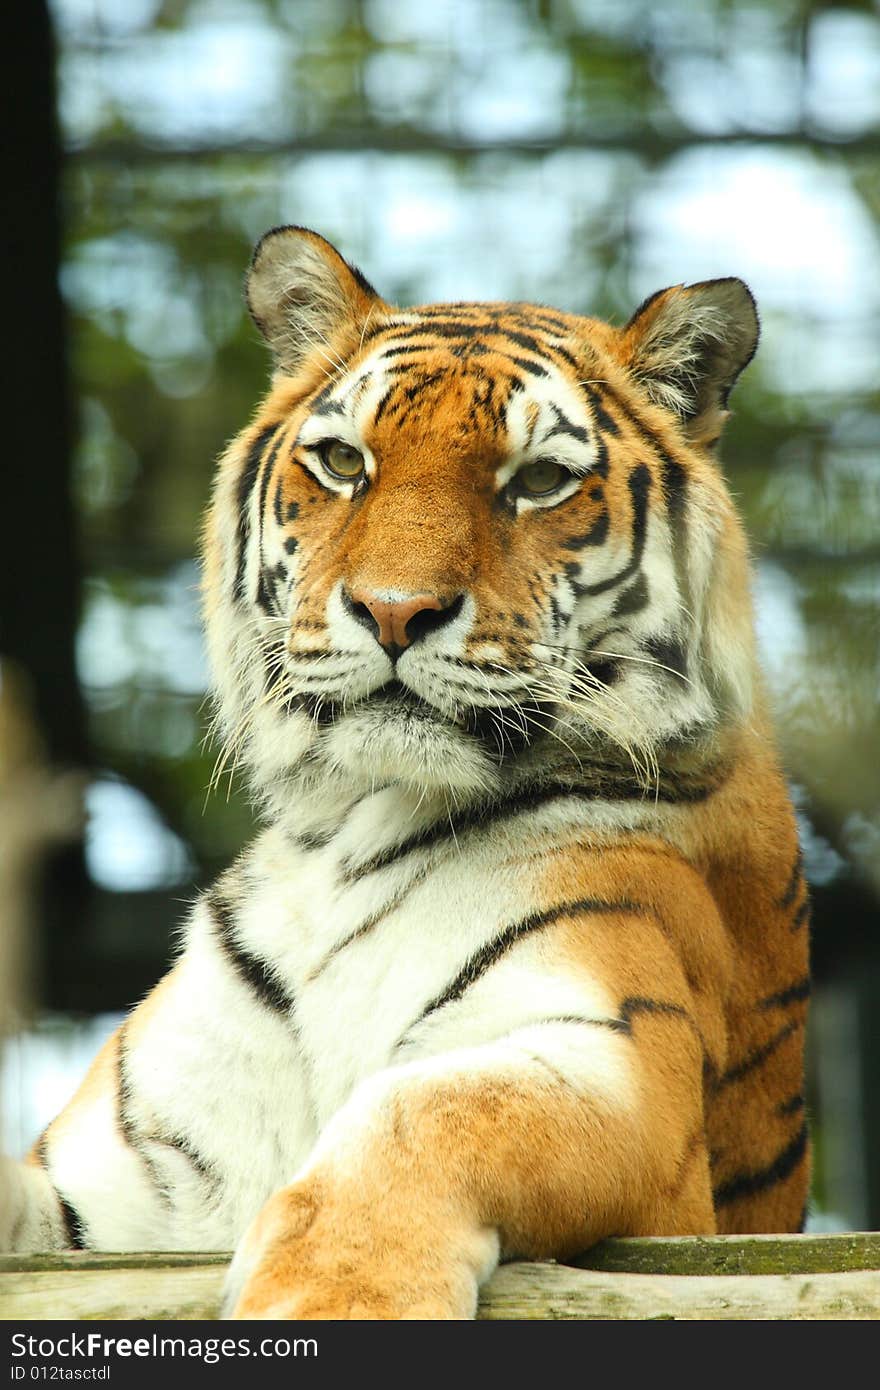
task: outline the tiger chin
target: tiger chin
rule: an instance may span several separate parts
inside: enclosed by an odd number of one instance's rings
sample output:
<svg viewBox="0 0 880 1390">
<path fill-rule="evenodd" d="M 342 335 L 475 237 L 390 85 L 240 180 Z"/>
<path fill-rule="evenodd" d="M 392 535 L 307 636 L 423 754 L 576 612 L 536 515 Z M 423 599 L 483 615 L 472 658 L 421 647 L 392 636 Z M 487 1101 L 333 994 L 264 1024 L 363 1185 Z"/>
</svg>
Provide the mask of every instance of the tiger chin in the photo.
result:
<svg viewBox="0 0 880 1390">
<path fill-rule="evenodd" d="M 243 767 L 266 828 L 191 911 L 173 968 L 107 1043 L 76 1094 L 21 1165 L 9 1166 L 0 1235 L 14 1249 L 235 1250 L 225 1309 L 240 1318 L 468 1318 L 499 1260 L 567 1257 L 607 1236 L 801 1230 L 810 1175 L 803 1092 L 809 909 L 794 816 L 778 764 L 755 655 L 746 540 L 716 457 L 730 392 L 758 345 L 758 317 L 747 286 L 733 278 L 662 289 L 620 326 L 526 302 L 392 306 L 316 232 L 281 226 L 261 239 L 247 277 L 247 304 L 274 357 L 268 395 L 220 461 L 203 540 L 204 599 L 222 765 Z"/>
</svg>

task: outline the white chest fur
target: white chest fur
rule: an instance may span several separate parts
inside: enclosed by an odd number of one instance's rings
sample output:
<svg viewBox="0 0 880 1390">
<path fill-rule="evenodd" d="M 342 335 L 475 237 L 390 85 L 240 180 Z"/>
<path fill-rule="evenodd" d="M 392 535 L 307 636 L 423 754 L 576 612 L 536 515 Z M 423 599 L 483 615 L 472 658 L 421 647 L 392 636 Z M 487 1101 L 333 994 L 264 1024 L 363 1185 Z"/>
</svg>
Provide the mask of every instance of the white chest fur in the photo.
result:
<svg viewBox="0 0 880 1390">
<path fill-rule="evenodd" d="M 104 1163 L 82 1200 L 84 1217 L 95 1239 L 148 1248 L 228 1248 L 273 1190 L 288 1182 L 364 1081 L 409 1066 L 481 1068 L 488 1053 L 517 1073 L 526 1058 L 546 1053 L 554 1066 L 620 1097 L 628 1087 L 620 1037 L 606 1028 L 570 1028 L 571 1021 L 609 1021 L 617 1003 L 587 970 L 560 969 L 543 927 L 564 913 L 545 877 L 546 858 L 561 842 L 599 833 L 593 812 L 570 797 L 484 819 L 457 816 L 455 832 L 431 811 L 387 790 L 369 796 L 321 830 L 270 829 L 194 909 L 182 957 L 166 980 L 127 1023 L 119 1043 L 121 1085 L 96 1107 L 81 1105 L 53 1145 L 53 1165 L 58 1175 L 92 1173 L 80 1151 L 105 1134 Z M 126 1194 L 135 1182 L 143 1189 L 137 1230 L 126 1227 Z"/>
<path fill-rule="evenodd" d="M 541 943 L 525 934 L 478 982 L 446 1006 L 433 1007 L 500 934 L 527 921 L 536 908 L 536 885 L 554 829 L 568 838 L 584 811 L 554 807 L 538 814 L 431 838 L 422 846 L 413 840 L 433 819 L 389 790 L 363 799 L 325 846 L 301 848 L 279 829 L 267 832 L 253 848 L 247 866 L 247 883 L 236 909 L 238 941 L 259 960 L 269 963 L 293 1002 L 291 1011 L 313 1123 L 319 1132 L 361 1080 L 384 1067 L 458 1046 L 488 1041 L 549 1012 L 607 1013 L 611 1005 L 595 982 L 558 977 L 543 959 Z"/>
</svg>

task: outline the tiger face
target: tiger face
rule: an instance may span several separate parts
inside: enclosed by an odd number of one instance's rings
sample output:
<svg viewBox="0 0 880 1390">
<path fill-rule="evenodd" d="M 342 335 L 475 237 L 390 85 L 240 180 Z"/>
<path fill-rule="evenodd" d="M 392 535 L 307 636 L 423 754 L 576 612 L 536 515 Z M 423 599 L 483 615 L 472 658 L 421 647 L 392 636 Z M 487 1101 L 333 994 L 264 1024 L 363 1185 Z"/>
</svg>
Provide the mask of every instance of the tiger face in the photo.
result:
<svg viewBox="0 0 880 1390">
<path fill-rule="evenodd" d="M 225 734 L 261 792 L 282 804 L 293 784 L 318 774 L 365 788 L 388 782 L 456 797 L 485 795 L 521 777 L 628 768 L 643 790 L 660 790 L 664 770 L 716 754 L 720 738 L 750 713 L 754 665 L 744 541 L 714 454 L 730 388 L 756 348 L 758 325 L 752 297 L 740 280 L 723 280 L 665 290 L 646 301 L 624 328 L 525 303 L 454 303 L 400 310 L 390 305 L 321 237 L 296 227 L 271 231 L 256 248 L 248 282 L 248 306 L 277 357 L 272 388 L 253 422 L 223 459 L 208 524 L 205 563 L 208 633 Z"/>
</svg>

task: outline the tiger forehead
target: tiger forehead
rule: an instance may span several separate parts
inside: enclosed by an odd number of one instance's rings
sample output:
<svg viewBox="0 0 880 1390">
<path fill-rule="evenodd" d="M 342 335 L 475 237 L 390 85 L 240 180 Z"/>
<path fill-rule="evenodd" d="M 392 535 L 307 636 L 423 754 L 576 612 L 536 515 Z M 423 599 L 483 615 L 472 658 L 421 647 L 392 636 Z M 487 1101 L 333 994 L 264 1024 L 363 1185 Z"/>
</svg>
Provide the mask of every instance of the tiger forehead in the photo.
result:
<svg viewBox="0 0 880 1390">
<path fill-rule="evenodd" d="M 583 387 L 585 347 L 577 357 L 572 332 L 574 323 L 551 311 L 525 306 L 529 314 L 511 305 L 491 306 L 466 304 L 431 307 L 392 316 L 365 330 L 361 353 L 313 399 L 309 412 L 331 426 L 332 417 L 350 422 L 363 439 L 444 436 L 448 445 L 469 448 L 479 439 L 497 456 L 522 451 L 547 431 L 538 427 L 543 418 L 549 430 L 561 419 L 577 422 L 577 432 L 585 440 L 591 419 Z"/>
<path fill-rule="evenodd" d="M 543 307 L 513 303 L 457 303 L 424 306 L 393 315 L 366 328 L 361 346 L 373 342 L 382 358 L 417 356 L 445 346 L 450 356 L 463 361 L 474 361 L 487 356 L 506 358 L 513 364 L 540 369 L 542 357 L 577 370 L 581 364 L 585 321 Z"/>
</svg>

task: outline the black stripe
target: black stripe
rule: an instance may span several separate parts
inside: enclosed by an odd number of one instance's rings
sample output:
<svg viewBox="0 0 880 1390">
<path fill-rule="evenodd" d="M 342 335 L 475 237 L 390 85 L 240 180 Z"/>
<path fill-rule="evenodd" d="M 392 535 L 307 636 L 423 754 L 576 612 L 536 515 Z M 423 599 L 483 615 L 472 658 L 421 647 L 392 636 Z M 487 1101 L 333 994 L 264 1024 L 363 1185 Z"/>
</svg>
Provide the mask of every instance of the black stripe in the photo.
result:
<svg viewBox="0 0 880 1390">
<path fill-rule="evenodd" d="M 801 1020 L 793 1020 L 784 1026 L 765 1043 L 751 1052 L 740 1062 L 725 1072 L 718 1080 L 716 1089 L 721 1089 L 742 1079 L 757 1069 L 777 1051 L 787 1039 L 803 1026 Z"/>
<path fill-rule="evenodd" d="M 498 820 L 537 809 L 546 802 L 566 794 L 555 787 L 550 790 L 538 791 L 531 789 L 500 803 L 488 803 L 445 820 L 439 820 L 415 832 L 404 840 L 359 863 L 345 862 L 341 865 L 343 881 L 353 883 L 361 878 L 390 866 L 415 851 L 430 849 L 447 840 L 455 841 L 460 836 L 475 828 L 488 829 Z"/>
<path fill-rule="evenodd" d="M 399 843 L 384 850 L 357 864 L 347 861 L 341 865 L 343 881 L 352 883 L 369 874 L 388 867 L 416 850 L 429 849 L 448 839 L 456 840 L 460 836 L 475 828 L 486 829 L 499 820 L 527 811 L 533 811 L 548 801 L 567 794 L 558 787 L 547 789 L 530 788 L 500 803 L 484 803 L 455 817 L 437 821 L 415 832 Z"/>
<path fill-rule="evenodd" d="M 750 1197 L 766 1191 L 783 1181 L 793 1173 L 805 1157 L 808 1145 L 808 1130 L 805 1122 L 793 1140 L 787 1145 L 767 1167 L 753 1172 L 743 1172 L 725 1182 L 714 1191 L 713 1196 L 716 1207 L 724 1206 L 741 1199 Z"/>
<path fill-rule="evenodd" d="M 618 1018 L 594 1018 L 578 1015 L 555 1015 L 527 1021 L 516 1025 L 514 1032 L 518 1032 L 528 1028 L 541 1026 L 564 1025 L 599 1027 L 630 1036 L 631 1030 L 626 1022 Z"/>
<path fill-rule="evenodd" d="M 448 317 L 435 319 L 430 323 L 404 325 L 397 329 L 393 335 L 394 339 L 405 342 L 418 338 L 423 338 L 428 340 L 423 346 L 428 349 L 432 346 L 431 339 L 435 338 L 460 339 L 467 340 L 494 331 L 483 320 L 469 321 L 463 318 Z"/>
<path fill-rule="evenodd" d="M 271 696 L 282 687 L 284 676 L 284 661 L 281 652 L 273 651 L 263 651 L 263 682 L 264 692 L 267 696 Z"/>
<path fill-rule="evenodd" d="M 327 657 L 335 654 L 332 649 L 322 648 L 304 649 L 306 648 L 290 653 L 291 659 L 298 663 L 304 663 L 315 662 L 317 663 L 326 662 Z"/>
<path fill-rule="evenodd" d="M 244 597 L 246 560 L 246 551 L 249 534 L 249 525 L 248 512 L 251 495 L 257 479 L 260 464 L 265 448 L 278 426 L 278 421 L 267 426 L 259 433 L 249 449 L 239 480 L 237 501 L 238 505 L 236 570 L 233 593 L 236 600 L 241 601 Z"/>
<path fill-rule="evenodd" d="M 781 909 L 786 909 L 792 906 L 797 896 L 803 869 L 803 851 L 799 844 L 786 888 L 781 897 L 777 900 L 777 904 Z"/>
<path fill-rule="evenodd" d="M 339 419 L 343 414 L 341 402 L 332 397 L 338 385 L 336 378 L 332 378 L 329 382 L 313 400 L 309 407 L 309 414 L 319 416 L 335 416 Z"/>
<path fill-rule="evenodd" d="M 655 436 L 651 435 L 651 444 L 657 451 L 661 460 L 661 474 L 663 491 L 671 524 L 674 530 L 681 525 L 685 514 L 687 495 L 687 475 L 683 466 L 665 450 Z M 644 426 L 642 432 L 646 433 Z"/>
<path fill-rule="evenodd" d="M 554 714 L 554 705 L 536 702 L 496 707 L 485 706 L 472 708 L 462 723 L 467 732 L 481 741 L 495 761 L 500 764 L 518 756 L 535 741 L 543 737 Z"/>
<path fill-rule="evenodd" d="M 415 357 L 422 357 L 430 344 L 421 345 L 412 343 L 406 343 L 382 349 L 381 362 L 383 366 L 387 358 L 395 358 L 408 355 Z"/>
<path fill-rule="evenodd" d="M 550 351 L 558 350 L 546 342 L 540 342 L 532 334 L 510 328 L 506 326 L 502 326 L 494 331 L 520 347 L 539 356 L 546 357 Z M 560 351 L 560 357 L 564 353 Z"/>
<path fill-rule="evenodd" d="M 595 657 L 583 662 L 584 670 L 597 681 L 606 686 L 610 686 L 620 679 L 621 673 L 620 663 L 612 658 Z"/>
<path fill-rule="evenodd" d="M 293 837 L 293 843 L 306 851 L 314 851 L 322 849 L 328 846 L 340 829 L 339 825 L 322 829 L 306 830 L 300 832 Z"/>
<path fill-rule="evenodd" d="M 285 511 L 283 495 L 283 474 L 280 470 L 276 476 L 276 484 L 273 496 L 273 512 L 277 526 L 281 529 L 285 524 Z M 288 520 L 295 519 L 299 511 L 299 505 L 296 501 L 288 505 Z"/>
<path fill-rule="evenodd" d="M 241 980 L 256 996 L 265 1007 L 279 1014 L 290 1014 L 294 1005 L 294 999 L 288 994 L 267 963 L 243 948 L 237 938 L 233 911 L 229 903 L 216 890 L 207 895 L 205 901 L 216 929 L 215 936 L 227 960 Z"/>
<path fill-rule="evenodd" d="M 376 290 L 366 277 L 359 267 L 347 261 L 346 266 L 353 276 L 359 286 L 365 294 L 374 299 L 378 299 L 378 295 Z"/>
<path fill-rule="evenodd" d="M 604 506 L 587 531 L 581 534 L 567 537 L 562 543 L 564 548 L 570 550 L 578 550 L 586 547 L 603 545 L 607 539 L 609 530 L 609 512 Z"/>
<path fill-rule="evenodd" d="M 644 646 L 646 653 L 664 669 L 664 674 L 672 674 L 683 681 L 687 681 L 688 663 L 688 653 L 686 645 L 681 639 L 671 636 L 654 635 L 646 640 Z"/>
<path fill-rule="evenodd" d="M 777 1114 L 784 1116 L 788 1116 L 797 1113 L 803 1109 L 805 1104 L 805 1098 L 802 1092 L 798 1092 L 777 1106 Z"/>
<path fill-rule="evenodd" d="M 581 426 L 575 424 L 555 405 L 551 405 L 556 421 L 556 427 L 541 441 L 541 447 L 549 439 L 559 435 L 568 436 L 583 444 L 592 443 L 590 434 Z"/>
<path fill-rule="evenodd" d="M 576 371 L 580 371 L 580 362 L 572 352 L 557 342 L 537 339 L 529 329 L 537 325 L 543 333 L 568 332 L 568 325 L 554 319 L 540 326 L 536 315 L 522 318 L 523 328 L 512 328 L 509 323 L 510 315 L 496 316 L 481 306 L 462 305 L 430 306 L 418 311 L 425 323 L 389 327 L 389 340 L 425 338 L 426 342 L 410 347 L 397 346 L 384 349 L 383 356 L 399 355 L 409 350 L 424 351 L 434 346 L 431 337 L 477 339 L 491 352 L 502 351 L 490 340 L 500 338 L 545 359 L 554 357 L 565 362 Z"/>
<path fill-rule="evenodd" d="M 538 1054 L 529 1052 L 525 1054 L 529 1057 L 531 1061 L 539 1066 L 553 1078 L 557 1085 L 564 1089 L 571 1089 L 572 1083 L 568 1077 L 554 1066 L 544 1057 Z"/>
<path fill-rule="evenodd" d="M 811 993 L 811 982 L 809 976 L 805 977 L 783 990 L 762 999 L 757 1006 L 762 1011 L 786 1007 L 793 1003 L 801 1002 L 809 998 Z"/>
<path fill-rule="evenodd" d="M 602 1027 L 629 1037 L 633 1036 L 632 1018 L 640 1013 L 644 1013 L 681 1019 L 696 1029 L 690 1014 L 681 1006 L 669 1002 L 634 996 L 623 1000 L 618 1017 L 604 1018 L 595 1018 L 579 1015 L 560 1015 L 544 1017 L 517 1025 L 515 1031 L 528 1027 L 557 1024 Z"/>
<path fill-rule="evenodd" d="M 627 422 L 651 448 L 661 462 L 662 468 L 661 475 L 664 495 L 671 521 L 675 524 L 683 518 L 686 501 L 687 473 L 685 466 L 667 448 L 656 432 L 643 421 L 621 398 L 607 382 L 602 382 L 601 389 L 611 400 Z"/>
<path fill-rule="evenodd" d="M 34 1154 L 36 1161 L 46 1174 L 60 1210 L 66 1239 L 66 1248 L 81 1250 L 87 1248 L 86 1223 L 72 1202 L 61 1193 L 53 1180 L 49 1169 L 48 1146 L 48 1132 L 44 1131 L 35 1145 Z"/>
<path fill-rule="evenodd" d="M 546 377 L 550 375 L 548 368 L 533 360 L 520 357 L 512 353 L 506 353 L 493 348 L 493 352 L 507 361 L 512 363 L 525 372 L 529 376 Z"/>
<path fill-rule="evenodd" d="M 686 1009 L 679 1005 L 672 1003 L 639 996 L 631 996 L 624 1000 L 620 1010 L 619 1021 L 630 1035 L 632 1031 L 631 1024 L 632 1018 L 640 1013 L 658 1015 L 671 1016 L 693 1023 L 690 1015 Z"/>
<path fill-rule="evenodd" d="M 393 394 L 397 388 L 396 383 L 394 383 L 388 387 L 378 403 L 374 413 L 372 424 L 375 426 L 381 419 L 391 400 Z"/>
<path fill-rule="evenodd" d="M 630 425 L 650 447 L 661 463 L 661 484 L 673 538 L 673 555 L 678 585 L 685 601 L 689 603 L 690 583 L 686 546 L 688 477 L 686 467 L 667 448 L 656 432 L 631 410 L 607 383 L 603 383 L 603 389 Z"/>
<path fill-rule="evenodd" d="M 803 927 L 809 921 L 810 915 L 810 905 L 809 900 L 805 900 L 801 905 L 791 921 L 791 931 L 796 931 Z"/>
<path fill-rule="evenodd" d="M 475 829 L 485 831 L 502 820 L 537 811 L 552 801 L 567 799 L 586 802 L 642 800 L 648 795 L 653 800 L 673 804 L 693 804 L 710 798 L 726 780 L 727 773 L 723 766 L 715 765 L 694 776 L 668 774 L 647 792 L 643 784 L 620 767 L 597 763 L 592 766 L 593 780 L 590 784 L 533 786 L 502 801 L 490 801 L 458 815 L 434 822 L 398 843 L 360 862 L 344 861 L 341 866 L 342 881 L 350 883 L 391 866 L 413 852 L 432 849 L 446 841 L 453 841 Z"/>
<path fill-rule="evenodd" d="M 276 565 L 262 565 L 259 571 L 256 598 L 256 602 L 263 612 L 270 616 L 279 616 L 278 589 L 281 583 L 288 578 L 288 572 L 284 563 L 279 561 Z M 289 542 L 285 542 L 286 550 Z"/>
<path fill-rule="evenodd" d="M 284 597 L 290 578 L 288 568 L 282 560 L 273 565 L 261 568 L 258 580 L 257 603 L 270 615 L 280 616 L 279 590 Z M 291 537 L 285 543 L 285 550 L 291 553 Z M 292 541 L 295 550 L 296 541 Z"/>
<path fill-rule="evenodd" d="M 237 939 L 233 907 L 218 890 L 214 888 L 204 900 L 215 929 L 214 935 L 227 961 L 242 982 L 266 1008 L 284 1019 L 299 1046 L 299 1057 L 303 1070 L 309 1110 L 317 1125 L 317 1115 L 314 1100 L 313 1061 L 305 1046 L 295 1014 L 295 997 L 288 993 L 267 962 L 247 951 Z"/>
<path fill-rule="evenodd" d="M 491 324 L 497 320 L 499 308 L 508 306 L 495 305 L 491 302 L 467 301 L 447 301 L 439 303 L 415 306 L 409 312 L 425 320 L 465 318 L 483 323 Z M 411 326 L 399 320 L 392 320 L 388 328 Z"/>
<path fill-rule="evenodd" d="M 548 355 L 560 358 L 564 361 L 580 375 L 582 366 L 581 362 L 574 354 L 557 342 L 552 341 L 548 341 L 544 350 Z"/>
<path fill-rule="evenodd" d="M 415 376 L 408 385 L 402 388 L 406 400 L 411 403 L 417 400 L 424 390 L 446 376 L 446 368 L 436 370 Z"/>
<path fill-rule="evenodd" d="M 273 474 L 273 467 L 278 455 L 284 435 L 284 431 L 279 429 L 276 441 L 265 455 L 261 470 L 259 500 L 258 523 L 260 530 L 260 553 L 262 559 L 262 523 L 266 508 L 266 502 L 269 488 Z"/>
<path fill-rule="evenodd" d="M 127 1058 L 125 1044 L 125 1026 L 123 1025 L 118 1036 L 117 1055 L 117 1124 L 123 1140 L 131 1147 L 139 1152 L 135 1127 L 127 1109 L 127 1104 L 130 1099 L 131 1088 L 126 1066 Z"/>
<path fill-rule="evenodd" d="M 572 330 L 572 322 L 564 314 L 545 305 L 531 303 L 524 301 L 510 301 L 505 306 L 506 313 L 519 320 L 529 327 L 536 325 L 546 332 L 550 331 L 568 337 Z"/>
<path fill-rule="evenodd" d="M 394 893 L 390 899 L 362 922 L 348 935 L 333 945 L 327 953 L 309 972 L 306 978 L 306 983 L 313 983 L 333 960 L 351 945 L 363 939 L 400 907 L 409 893 L 422 884 L 428 875 L 429 866 L 425 865 L 419 868 L 409 881 Z"/>
<path fill-rule="evenodd" d="M 53 1182 L 52 1186 L 58 1201 L 64 1226 L 67 1247 L 77 1250 L 87 1249 L 86 1226 L 80 1214 L 74 1205 L 62 1195 Z"/>
<path fill-rule="evenodd" d="M 614 606 L 609 616 L 613 618 L 633 615 L 641 611 L 648 605 L 650 594 L 646 576 L 642 572 L 635 581 L 616 598 Z"/>
<path fill-rule="evenodd" d="M 632 528 L 633 536 L 630 562 L 622 569 L 608 579 L 592 585 L 585 585 L 577 579 L 581 568 L 575 563 L 565 564 L 564 571 L 578 596 L 595 596 L 616 586 L 635 575 L 641 564 L 646 538 L 648 502 L 652 480 L 649 468 L 644 464 L 638 464 L 630 474 L 628 480 L 633 516 Z"/>
<path fill-rule="evenodd" d="M 609 914 L 645 915 L 647 910 L 643 905 L 624 900 L 607 902 L 597 899 L 582 899 L 562 903 L 540 912 L 533 913 L 517 922 L 510 924 L 472 956 L 445 989 L 431 1000 L 407 1029 L 407 1033 L 425 1021 L 431 1014 L 456 1001 L 522 938 L 566 917 Z"/>
<path fill-rule="evenodd" d="M 171 1207 L 172 1201 L 168 1188 L 148 1151 L 143 1147 L 147 1136 L 140 1134 L 127 1108 L 133 1091 L 127 1069 L 126 1025 L 122 1025 L 118 1035 L 117 1052 L 117 1124 L 123 1140 L 139 1158 L 150 1182 L 164 1203 Z"/>
<path fill-rule="evenodd" d="M 598 391 L 589 384 L 584 387 L 588 399 L 592 415 L 599 430 L 613 436 L 619 436 L 620 428 L 613 416 L 607 410 Z"/>
<path fill-rule="evenodd" d="M 162 1145 L 183 1157 L 201 1178 L 212 1187 L 219 1187 L 222 1182 L 222 1176 L 214 1164 L 203 1156 L 187 1138 L 180 1134 L 151 1133 L 148 1137 L 150 1143 Z"/>
<path fill-rule="evenodd" d="M 661 483 L 666 503 L 672 541 L 673 560 L 678 588 L 686 611 L 692 607 L 690 561 L 688 550 L 687 494 L 688 477 L 683 465 L 664 448 L 653 434 L 650 439 L 661 459 Z"/>
</svg>

